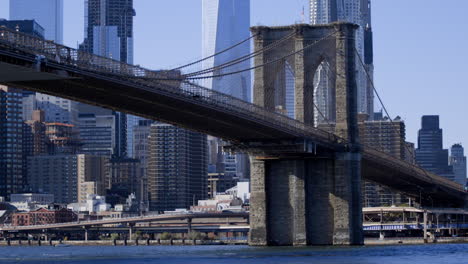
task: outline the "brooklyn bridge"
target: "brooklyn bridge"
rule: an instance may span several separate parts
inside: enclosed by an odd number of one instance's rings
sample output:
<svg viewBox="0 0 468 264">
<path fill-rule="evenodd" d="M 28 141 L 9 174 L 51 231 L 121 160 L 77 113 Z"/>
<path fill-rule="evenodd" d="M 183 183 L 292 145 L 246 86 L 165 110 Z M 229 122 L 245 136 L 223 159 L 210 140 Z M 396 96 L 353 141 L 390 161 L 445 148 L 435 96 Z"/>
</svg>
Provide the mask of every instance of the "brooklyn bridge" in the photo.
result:
<svg viewBox="0 0 468 264">
<path fill-rule="evenodd" d="M 383 185 L 416 199 L 422 204 L 431 204 L 436 207 L 464 208 L 467 204 L 467 194 L 460 185 L 424 170 L 406 161 L 360 143 L 358 127 L 356 67 L 365 66 L 355 47 L 354 32 L 358 26 L 346 23 L 335 23 L 326 25 L 296 25 L 280 27 L 251 27 L 254 52 L 210 69 L 186 73 L 182 67 L 165 71 L 154 71 L 91 54 L 0 27 L 0 83 L 6 85 L 66 98 L 156 120 L 219 137 L 229 142 L 228 151 L 248 153 L 251 161 L 250 245 L 358 245 L 363 243 L 361 188 L 363 179 Z M 205 88 L 199 80 L 219 78 L 254 70 L 253 103 Z M 316 116 L 323 114 L 314 102 L 314 73 L 325 60 L 329 68 L 332 99 L 327 122 L 317 122 Z M 294 112 L 292 117 L 281 111 L 286 99 L 284 71 L 289 71 L 293 79 Z M 251 68 L 229 71 L 230 66 L 252 59 L 255 63 Z"/>
</svg>

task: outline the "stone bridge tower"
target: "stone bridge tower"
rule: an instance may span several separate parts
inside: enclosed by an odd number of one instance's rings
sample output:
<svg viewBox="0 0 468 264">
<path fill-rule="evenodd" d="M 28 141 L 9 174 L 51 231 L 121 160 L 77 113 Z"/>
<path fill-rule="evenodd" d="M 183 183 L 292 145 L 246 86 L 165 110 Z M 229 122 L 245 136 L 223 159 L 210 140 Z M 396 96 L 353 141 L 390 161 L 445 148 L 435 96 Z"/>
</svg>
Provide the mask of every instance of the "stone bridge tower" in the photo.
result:
<svg viewBox="0 0 468 264">
<path fill-rule="evenodd" d="M 347 142 L 346 148 L 333 148 L 314 145 L 314 151 L 286 153 L 270 148 L 263 148 L 257 145 L 255 151 L 251 151 L 251 180 L 250 245 L 358 245 L 363 243 L 360 193 L 361 179 L 361 155 L 359 149 L 357 119 L 357 91 L 355 73 L 356 68 L 354 35 L 357 26 L 349 23 L 334 23 L 334 24 L 314 26 L 308 25 L 297 25 L 281 27 L 251 27 L 254 38 L 255 51 L 260 53 L 255 59 L 255 65 L 266 65 L 255 69 L 254 90 L 254 103 L 273 111 L 281 111 L 286 104 L 286 111 L 294 111 L 294 119 L 312 126 L 317 126 L 314 122 L 314 74 L 321 63 L 326 60 L 334 75 L 330 80 L 331 84 L 332 106 L 330 112 L 333 119 L 333 126 L 326 127 Z M 292 89 L 287 90 L 284 80 L 288 69 L 293 79 Z M 294 109 L 287 109 L 287 101 L 294 101 Z M 280 43 L 272 49 L 269 45 L 275 42 Z M 314 139 L 301 139 L 308 142 Z"/>
</svg>

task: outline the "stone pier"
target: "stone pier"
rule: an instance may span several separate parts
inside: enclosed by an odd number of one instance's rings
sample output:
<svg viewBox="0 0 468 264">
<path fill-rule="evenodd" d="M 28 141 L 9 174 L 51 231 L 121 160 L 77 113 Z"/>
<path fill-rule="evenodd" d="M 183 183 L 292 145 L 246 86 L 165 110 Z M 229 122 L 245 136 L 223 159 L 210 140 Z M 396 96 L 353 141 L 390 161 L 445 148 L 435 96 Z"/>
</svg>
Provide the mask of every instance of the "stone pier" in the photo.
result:
<svg viewBox="0 0 468 264">
<path fill-rule="evenodd" d="M 252 32 L 255 36 L 255 50 L 259 51 L 278 40 L 293 35 L 291 39 L 263 53 L 255 58 L 255 65 L 268 64 L 255 70 L 254 94 L 254 103 L 274 111 L 284 109 L 287 93 L 277 89 L 285 89 L 285 85 L 280 84 L 285 67 L 294 71 L 294 119 L 315 127 L 314 89 L 313 80 L 317 68 L 325 59 L 336 75 L 331 92 L 333 96 L 331 104 L 333 109 L 329 110 L 334 125 L 328 127 L 347 145 L 343 148 L 335 148 L 312 141 L 313 148 L 287 148 L 287 144 L 296 143 L 303 140 L 305 146 L 309 143 L 308 139 L 294 139 L 277 142 L 263 142 L 265 146 L 256 141 L 248 151 L 251 159 L 250 245 L 262 246 L 273 245 L 363 245 L 361 195 L 361 159 L 357 121 L 357 92 L 355 72 L 356 65 L 354 32 L 357 26 L 345 22 L 319 26 L 299 25 L 284 27 L 253 27 Z M 286 56 L 283 60 L 274 60 Z M 270 60 L 278 63 L 269 64 Z M 278 147 L 272 147 L 276 143 Z"/>
</svg>

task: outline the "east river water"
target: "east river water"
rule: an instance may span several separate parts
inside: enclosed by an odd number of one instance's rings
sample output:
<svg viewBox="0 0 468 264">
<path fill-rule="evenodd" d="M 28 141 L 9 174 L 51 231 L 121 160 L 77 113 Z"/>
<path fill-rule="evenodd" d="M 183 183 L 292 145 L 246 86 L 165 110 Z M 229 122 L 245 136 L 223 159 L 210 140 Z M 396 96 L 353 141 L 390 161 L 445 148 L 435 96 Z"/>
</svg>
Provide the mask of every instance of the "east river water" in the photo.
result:
<svg viewBox="0 0 468 264">
<path fill-rule="evenodd" d="M 433 244 L 415 246 L 405 245 L 397 246 L 351 247 L 335 248 L 330 247 L 308 248 L 260 248 L 244 246 L 144 246 L 112 247 L 102 246 L 94 247 L 82 246 L 60 247 L 0 247 L 0 263 L 61 263 L 92 264 L 96 263 L 103 264 L 119 264 L 123 263 L 136 264 L 144 263 L 171 264 L 187 264 L 196 263 L 211 264 L 232 263 L 251 264 L 333 264 L 337 263 L 352 264 L 400 264 L 404 263 L 419 264 L 463 264 L 468 263 L 468 244 Z"/>
</svg>

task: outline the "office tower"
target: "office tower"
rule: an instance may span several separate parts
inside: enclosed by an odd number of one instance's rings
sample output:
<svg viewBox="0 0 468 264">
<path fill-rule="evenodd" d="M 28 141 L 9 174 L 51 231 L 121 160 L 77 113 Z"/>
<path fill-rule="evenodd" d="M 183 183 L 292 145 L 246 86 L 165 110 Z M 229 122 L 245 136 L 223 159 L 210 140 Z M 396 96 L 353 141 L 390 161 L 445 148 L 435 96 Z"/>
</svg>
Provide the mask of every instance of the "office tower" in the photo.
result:
<svg viewBox="0 0 468 264">
<path fill-rule="evenodd" d="M 93 113 L 80 113 L 78 117 L 78 128 L 80 133 L 81 149 L 81 153 L 91 155 L 105 156 L 109 158 L 112 157 L 115 149 L 115 133 L 113 133 L 115 126 L 115 117 L 110 111 L 104 110 L 110 115 L 96 115 Z"/>
<path fill-rule="evenodd" d="M 35 37 L 44 38 L 45 31 L 43 27 L 39 24 L 38 24 L 36 20 L 10 20 L 0 19 L 0 27 L 5 27 L 9 29 L 28 34 L 35 36 Z"/>
<path fill-rule="evenodd" d="M 362 145 L 373 148 L 391 155 L 400 159 L 406 159 L 407 151 L 405 139 L 406 134 L 405 123 L 398 117 L 393 120 L 381 117 L 382 115 L 376 114 L 373 116 L 382 118 L 371 120 L 367 120 L 369 119 L 367 114 L 358 114 L 358 122 L 360 141 Z M 364 180 L 363 191 L 363 205 L 366 207 L 387 206 L 398 205 L 404 202 L 402 195 L 382 186 Z"/>
<path fill-rule="evenodd" d="M 202 57 L 205 58 L 228 48 L 250 37 L 250 0 L 202 0 Z M 203 85 L 208 88 L 233 96 L 246 101 L 251 101 L 251 75 L 249 70 L 243 73 L 205 80 Z M 202 64 L 202 69 L 209 69 L 246 55 L 250 53 L 250 42 L 247 42 L 237 47 L 206 60 Z M 216 148 L 220 155 L 221 162 L 228 166 L 226 169 L 235 169 L 234 173 L 242 175 L 247 179 L 249 175 L 247 156 L 242 154 L 230 155 L 223 153 L 221 148 Z M 215 71 L 216 74 L 221 74 L 246 69 L 250 67 L 250 60 L 245 61 L 234 65 L 227 68 Z M 221 140 L 213 138 L 217 145 L 222 145 Z M 219 165 L 217 171 L 221 171 Z M 215 153 L 211 155 L 219 155 Z"/>
<path fill-rule="evenodd" d="M 202 58 L 210 56 L 236 44 L 250 37 L 250 0 L 202 0 Z M 213 89 L 236 97 L 246 101 L 251 101 L 251 89 L 250 72 L 248 71 L 243 73 L 217 78 L 210 79 L 203 84 L 208 88 Z M 203 69 L 211 68 L 240 57 L 250 53 L 250 43 L 248 42 L 229 51 L 204 61 L 203 64 Z M 250 67 L 250 61 L 249 60 L 227 68 L 226 71 L 230 72 Z M 215 74 L 222 74 L 224 70 L 220 70 Z"/>
<path fill-rule="evenodd" d="M 85 39 L 83 43 L 83 48 L 89 52 L 98 55 L 108 57 L 131 64 L 133 63 L 133 18 L 135 15 L 135 11 L 133 8 L 133 0 L 85 0 Z"/>
<path fill-rule="evenodd" d="M 23 189 L 25 182 L 22 169 L 23 165 L 23 134 L 22 130 L 23 126 L 22 113 L 22 91 L 17 89 L 0 85 L 0 171 L 0 196 L 4 197 L 9 200 L 9 194 L 21 192 Z"/>
<path fill-rule="evenodd" d="M 433 173 L 453 179 L 453 172 L 451 168 L 448 164 L 448 150 L 443 148 L 443 132 L 439 125 L 439 116 L 436 115 L 422 116 L 422 126 L 418 133 L 418 147 L 416 150 L 416 161 L 419 166 Z"/>
<path fill-rule="evenodd" d="M 357 71 L 358 101 L 358 112 L 373 115 L 373 87 L 367 75 L 366 69 L 371 80 L 373 77 L 373 46 L 371 20 L 371 4 L 370 0 L 310 0 L 310 24 L 325 24 L 337 21 L 344 21 L 353 23 L 360 26 L 356 34 L 356 48 L 365 65 L 364 70 L 358 58 L 356 62 Z M 317 107 L 321 110 L 326 119 L 331 119 L 332 96 L 331 85 L 334 80 L 334 70 L 330 68 L 329 62 L 324 61 L 319 67 L 314 78 L 314 93 Z M 324 122 L 323 117 L 317 114 L 316 119 L 319 122 Z"/>
<path fill-rule="evenodd" d="M 149 120 L 144 118 L 132 115 L 127 115 L 127 151 L 128 157 L 136 158 L 135 155 L 135 151 L 134 153 L 135 148 L 134 143 L 135 145 L 134 138 L 135 140 L 134 134 L 135 128 L 138 127 L 141 121 L 148 121 L 153 122 Z"/>
<path fill-rule="evenodd" d="M 199 200 L 207 197 L 207 144 L 206 135 L 165 124 L 152 124 L 149 139 L 148 176 L 148 188 L 150 204 L 150 210 L 157 211 L 173 210 L 177 208 L 188 208 Z"/>
<path fill-rule="evenodd" d="M 91 53 L 98 55 L 107 57 L 127 63 L 133 64 L 133 16 L 135 16 L 135 11 L 133 8 L 133 0 L 85 0 L 85 38 L 81 48 Z M 115 134 L 115 142 L 113 154 L 114 158 L 123 158 L 127 156 L 127 118 L 125 114 L 118 112 L 114 112 L 115 120 L 115 124 L 114 128 Z"/>
<path fill-rule="evenodd" d="M 44 28 L 45 32 L 44 36 L 46 39 L 51 40 L 57 43 L 63 43 L 63 0 L 10 0 L 10 20 L 29 20 L 33 19 Z"/>
<path fill-rule="evenodd" d="M 461 144 L 454 144 L 451 148 L 450 152 L 451 152 L 450 158 L 449 161 L 449 165 L 452 166 L 453 170 L 454 177 L 454 181 L 461 184 L 465 186 L 467 182 L 467 168 L 466 157 L 464 154 L 464 149 Z"/>
<path fill-rule="evenodd" d="M 81 154 L 77 155 L 70 155 L 64 154 L 62 155 L 44 155 L 28 157 L 28 178 L 31 191 L 37 193 L 46 193 L 53 194 L 57 203 L 63 203 L 86 202 L 87 195 L 92 194 L 105 195 L 104 180 L 108 178 L 108 159 L 104 157 L 94 156 Z"/>
</svg>

